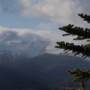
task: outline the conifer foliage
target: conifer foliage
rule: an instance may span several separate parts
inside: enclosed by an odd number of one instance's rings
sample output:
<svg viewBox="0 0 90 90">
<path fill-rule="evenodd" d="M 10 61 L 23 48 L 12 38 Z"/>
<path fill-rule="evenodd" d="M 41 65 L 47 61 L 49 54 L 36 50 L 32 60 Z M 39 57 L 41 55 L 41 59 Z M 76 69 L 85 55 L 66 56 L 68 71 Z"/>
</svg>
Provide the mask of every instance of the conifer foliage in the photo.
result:
<svg viewBox="0 0 90 90">
<path fill-rule="evenodd" d="M 62 41 L 60 42 L 56 42 L 57 46 L 54 47 L 61 49 L 62 49 L 66 52 L 64 53 L 69 53 L 67 52 L 72 51 L 73 54 L 76 55 L 82 54 L 82 57 L 87 58 L 85 57 L 90 57 L 90 43 L 85 45 L 81 44 L 83 45 L 76 45 L 73 43 L 71 43 Z M 77 36 L 77 37 L 72 40 L 86 40 L 90 42 L 90 29 L 81 27 L 74 26 L 73 24 L 69 24 L 65 26 L 59 28 L 59 30 L 61 30 L 67 33 L 62 35 L 63 36 L 73 35 L 74 37 L 74 35 Z M 69 70 L 68 72 L 69 74 L 73 74 L 74 75 L 73 82 L 80 82 L 80 87 L 78 88 L 64 88 L 61 90 L 86 90 L 85 84 L 85 80 L 86 81 L 90 79 L 90 70 L 77 68 L 78 69 L 73 70 Z M 82 18 L 84 18 L 82 19 L 88 23 L 90 23 L 90 15 L 84 14 L 82 13 L 77 15 L 80 16 Z"/>
<path fill-rule="evenodd" d="M 71 35 L 77 35 L 77 37 L 72 40 L 85 40 L 85 38 L 88 42 L 90 38 L 90 29 L 86 28 L 84 29 L 83 27 L 79 27 L 72 25 L 74 24 L 69 24 L 69 25 L 62 27 L 58 28 L 61 30 L 66 32 L 67 33 L 62 35 L 64 36 Z M 67 51 L 73 51 L 71 52 L 75 53 L 75 55 L 81 54 L 86 57 L 89 56 L 90 56 L 90 44 L 84 45 L 75 45 L 72 43 L 70 43 L 62 41 L 61 42 L 57 42 L 57 44 L 56 48 L 61 48 Z M 89 23 L 90 21 L 90 16 L 85 14 L 86 15 L 80 14 L 78 14 L 80 17 L 85 18 L 83 19 Z"/>
<path fill-rule="evenodd" d="M 89 23 L 90 23 L 90 15 L 85 14 L 81 13 L 82 14 L 78 14 L 79 16 Z"/>
</svg>

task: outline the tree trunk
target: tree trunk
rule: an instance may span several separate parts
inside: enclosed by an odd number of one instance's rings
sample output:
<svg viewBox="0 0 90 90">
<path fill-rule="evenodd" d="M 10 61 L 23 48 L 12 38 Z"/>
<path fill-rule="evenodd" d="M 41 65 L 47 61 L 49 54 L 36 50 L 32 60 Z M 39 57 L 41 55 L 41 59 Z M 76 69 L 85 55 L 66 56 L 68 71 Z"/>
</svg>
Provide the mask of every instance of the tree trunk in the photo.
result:
<svg viewBox="0 0 90 90">
<path fill-rule="evenodd" d="M 82 81 L 80 84 L 80 90 L 85 90 L 85 83 Z"/>
</svg>

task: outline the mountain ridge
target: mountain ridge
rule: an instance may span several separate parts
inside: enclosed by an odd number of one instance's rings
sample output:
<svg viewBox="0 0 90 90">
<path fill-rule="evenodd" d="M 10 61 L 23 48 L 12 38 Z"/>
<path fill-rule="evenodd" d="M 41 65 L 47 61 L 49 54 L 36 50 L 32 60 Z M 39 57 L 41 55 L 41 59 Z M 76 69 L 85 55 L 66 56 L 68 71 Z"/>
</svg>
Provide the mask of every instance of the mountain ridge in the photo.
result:
<svg viewBox="0 0 90 90">
<path fill-rule="evenodd" d="M 0 88 L 1 90 L 5 89 L 6 90 L 30 90 L 28 89 L 37 90 L 52 90 L 52 87 L 57 89 L 58 90 L 59 87 L 63 85 L 68 86 L 75 86 L 72 84 L 71 77 L 67 72 L 69 69 L 73 69 L 78 67 L 83 68 L 90 68 L 90 62 L 83 59 L 71 56 L 60 55 L 56 55 L 48 54 L 46 52 L 46 54 L 32 58 L 22 57 L 16 57 L 13 62 L 12 59 L 13 58 L 1 57 L 0 58 L 0 71 L 1 75 L 0 76 L 0 84 L 1 82 Z"/>
</svg>

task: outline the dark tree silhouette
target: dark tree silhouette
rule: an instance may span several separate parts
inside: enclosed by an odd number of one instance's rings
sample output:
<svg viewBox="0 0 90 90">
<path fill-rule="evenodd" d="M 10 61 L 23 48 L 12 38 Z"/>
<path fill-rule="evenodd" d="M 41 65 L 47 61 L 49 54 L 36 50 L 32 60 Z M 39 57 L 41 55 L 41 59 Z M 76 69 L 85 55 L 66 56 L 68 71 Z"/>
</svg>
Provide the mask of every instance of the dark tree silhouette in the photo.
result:
<svg viewBox="0 0 90 90">
<path fill-rule="evenodd" d="M 64 49 L 65 53 L 69 53 L 67 52 L 72 51 L 73 54 L 76 55 L 82 54 L 82 58 L 83 56 L 85 58 L 90 56 L 90 44 L 82 45 L 84 44 L 80 45 L 75 45 L 74 43 L 70 43 L 62 41 L 61 42 L 57 42 L 57 46 L 54 46 L 57 48 Z M 78 36 L 72 40 L 87 40 L 89 43 L 90 39 L 90 29 L 81 27 L 74 26 L 73 24 L 70 24 L 63 27 L 60 27 L 59 29 L 67 33 L 62 35 L 63 36 L 74 35 Z M 69 70 L 68 73 L 70 74 L 74 74 L 74 76 L 73 81 L 75 82 L 77 82 L 75 81 L 80 82 L 80 87 L 78 88 L 64 88 L 61 90 L 85 90 L 85 83 L 84 82 L 90 79 L 90 70 L 77 68 L 78 69 L 73 70 Z M 82 14 L 77 14 L 82 18 L 84 19 L 82 20 L 88 21 L 86 22 L 90 23 L 90 15 L 85 14 L 81 13 Z"/>
</svg>

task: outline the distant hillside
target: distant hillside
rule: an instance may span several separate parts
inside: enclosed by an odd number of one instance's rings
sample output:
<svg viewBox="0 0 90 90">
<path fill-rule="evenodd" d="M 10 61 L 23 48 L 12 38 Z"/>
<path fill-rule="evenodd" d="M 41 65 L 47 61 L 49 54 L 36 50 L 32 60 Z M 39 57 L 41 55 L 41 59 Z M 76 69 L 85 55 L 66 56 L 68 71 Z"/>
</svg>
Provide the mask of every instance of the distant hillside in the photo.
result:
<svg viewBox="0 0 90 90">
<path fill-rule="evenodd" d="M 67 70 L 77 68 L 75 67 L 88 68 L 90 69 L 90 62 L 80 58 L 69 56 L 59 55 L 46 54 L 30 59 L 26 57 L 18 57 L 11 58 L 11 56 L 0 56 L 0 90 L 51 90 L 53 89 L 58 90 L 59 87 L 64 85 L 65 86 L 69 86 L 73 85 L 71 81 L 71 76 L 67 74 Z"/>
</svg>

